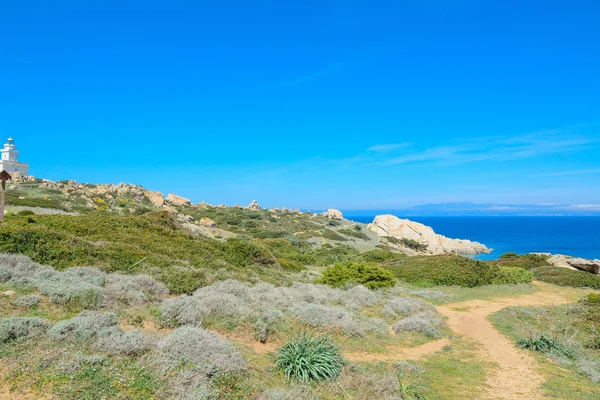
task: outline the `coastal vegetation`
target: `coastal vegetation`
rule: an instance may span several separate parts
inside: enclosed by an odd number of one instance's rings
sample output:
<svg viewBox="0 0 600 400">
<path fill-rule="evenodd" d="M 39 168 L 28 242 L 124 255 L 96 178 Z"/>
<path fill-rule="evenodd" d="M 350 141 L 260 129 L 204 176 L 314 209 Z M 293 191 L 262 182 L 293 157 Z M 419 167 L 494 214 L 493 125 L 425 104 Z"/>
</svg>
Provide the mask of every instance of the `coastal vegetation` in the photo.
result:
<svg viewBox="0 0 600 400">
<path fill-rule="evenodd" d="M 0 231 L 0 294 L 0 333 L 0 388 L 19 398 L 24 394 L 71 399 L 121 398 L 210 399 L 226 398 L 283 399 L 373 399 L 478 399 L 487 394 L 486 378 L 495 371 L 495 360 L 482 358 L 476 338 L 454 332 L 452 313 L 469 314 L 473 301 L 490 303 L 537 295 L 564 296 L 577 304 L 506 308 L 491 316 L 493 323 L 517 345 L 541 360 L 546 375 L 555 379 L 559 367 L 567 370 L 560 379 L 562 387 L 547 383 L 543 390 L 560 398 L 576 385 L 581 399 L 592 399 L 599 391 L 597 358 L 600 345 L 598 296 L 576 287 L 596 288 L 597 276 L 584 272 L 548 266 L 548 256 L 507 254 L 495 261 L 483 261 L 452 254 L 426 255 L 427 245 L 416 240 L 379 237 L 361 224 L 320 214 L 192 204 L 177 199 L 159 208 L 142 187 L 81 185 L 68 182 L 53 186 L 40 181 L 20 184 Z"/>
</svg>

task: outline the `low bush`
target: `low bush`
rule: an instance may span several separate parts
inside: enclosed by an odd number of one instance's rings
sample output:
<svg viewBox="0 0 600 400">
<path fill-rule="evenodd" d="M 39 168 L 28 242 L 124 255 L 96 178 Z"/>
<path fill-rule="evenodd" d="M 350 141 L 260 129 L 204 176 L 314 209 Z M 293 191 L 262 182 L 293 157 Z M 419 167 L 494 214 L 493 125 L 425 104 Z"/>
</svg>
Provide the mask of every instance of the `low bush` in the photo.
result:
<svg viewBox="0 0 600 400">
<path fill-rule="evenodd" d="M 573 270 L 565 268 L 555 267 L 540 267 L 532 270 L 535 279 L 541 281 L 561 286 L 578 287 L 580 288 L 587 287 L 595 289 L 600 289 L 600 276 L 583 271 Z"/>
<path fill-rule="evenodd" d="M 110 354 L 117 355 L 138 356 L 150 350 L 155 345 L 155 339 L 147 333 L 139 330 L 132 330 L 125 332 L 119 328 L 115 327 L 114 328 L 106 329 L 98 333 L 98 338 L 93 347 L 97 350 L 104 351 Z"/>
<path fill-rule="evenodd" d="M 16 215 L 21 216 L 28 216 L 35 215 L 35 213 L 31 210 L 21 210 L 16 213 Z"/>
<path fill-rule="evenodd" d="M 402 331 L 417 332 L 424 334 L 426 336 L 433 338 L 437 338 L 441 337 L 440 329 L 442 325 L 442 321 L 438 314 L 431 310 L 418 313 L 405 318 L 397 322 L 393 325 L 393 329 L 398 333 Z"/>
<path fill-rule="evenodd" d="M 359 319 L 343 308 L 316 304 L 309 304 L 296 307 L 293 311 L 299 321 L 310 327 L 326 330 L 332 330 L 350 336 L 363 336 L 368 332 L 372 332 L 379 335 L 384 335 L 387 331 L 387 324 L 383 321 L 367 317 Z"/>
<path fill-rule="evenodd" d="M 360 230 L 340 229 L 338 232 L 347 236 L 349 236 L 364 240 L 369 240 L 369 237 L 364 233 Z"/>
<path fill-rule="evenodd" d="M 337 241 L 348 241 L 348 239 L 332 230 L 329 229 L 325 229 L 322 235 L 323 238 L 326 239 Z"/>
<path fill-rule="evenodd" d="M 381 263 L 406 256 L 404 254 L 382 249 L 377 249 L 362 253 L 361 256 L 365 262 Z"/>
<path fill-rule="evenodd" d="M 344 364 L 340 349 L 334 344 L 333 344 L 329 335 L 314 336 L 304 333 L 298 335 L 292 340 L 277 351 L 275 367 L 283 371 L 288 380 L 295 379 L 301 381 L 323 381 L 335 378 L 340 375 Z"/>
<path fill-rule="evenodd" d="M 492 282 L 494 284 L 509 284 L 530 283 L 533 279 L 533 275 L 531 272 L 519 267 L 502 267 L 501 265 L 498 269 L 495 277 Z"/>
<path fill-rule="evenodd" d="M 66 340 L 70 341 L 81 340 L 86 340 L 96 336 L 101 331 L 105 329 L 116 327 L 118 323 L 117 315 L 113 313 L 101 313 L 89 311 L 85 311 L 68 320 L 60 321 L 48 330 L 48 335 L 55 340 Z"/>
<path fill-rule="evenodd" d="M 401 280 L 409 282 L 419 286 L 439 286 L 443 285 L 452 286 L 475 287 L 490 284 L 492 284 L 497 272 L 497 268 L 484 262 L 456 255 L 441 255 L 439 256 L 422 256 L 406 257 L 384 263 L 383 266 L 387 269 L 391 270 L 395 276 Z"/>
<path fill-rule="evenodd" d="M 412 239 L 406 238 L 402 238 L 400 241 L 401 244 L 406 247 L 416 251 L 426 251 L 428 247 L 428 245 L 424 244 Z"/>
<path fill-rule="evenodd" d="M 36 306 L 40 303 L 40 296 L 34 295 L 30 295 L 26 296 L 20 296 L 15 299 L 12 303 L 14 306 L 19 307 L 28 308 L 32 308 Z"/>
<path fill-rule="evenodd" d="M 0 343 L 2 343 L 18 339 L 28 339 L 42 336 L 49 329 L 50 325 L 46 320 L 36 317 L 12 317 L 8 318 L 4 318 L 0 319 Z"/>
<path fill-rule="evenodd" d="M 420 300 L 407 297 L 393 297 L 385 303 L 383 310 L 384 314 L 389 317 L 396 318 L 400 314 L 404 316 L 410 316 L 415 314 L 426 310 L 430 310 L 434 309 L 434 307 Z"/>
<path fill-rule="evenodd" d="M 191 294 L 196 290 L 206 285 L 207 281 L 205 270 L 190 267 L 178 266 L 173 266 L 162 269 L 159 273 L 159 278 L 166 286 L 171 294 Z"/>
<path fill-rule="evenodd" d="M 395 280 L 393 276 L 389 271 L 377 266 L 360 263 L 349 262 L 347 263 L 339 263 L 326 268 L 318 282 L 334 287 L 343 287 L 352 284 L 361 284 L 368 288 L 373 290 L 386 287 L 390 287 L 395 285 Z"/>
<path fill-rule="evenodd" d="M 542 254 L 527 254 L 519 255 L 513 252 L 509 252 L 504 254 L 500 256 L 498 260 L 487 261 L 490 263 L 497 265 L 501 267 L 517 267 L 529 270 L 530 269 L 539 267 L 544 266 L 548 266 L 548 260 L 549 256 Z"/>
<path fill-rule="evenodd" d="M 208 377 L 212 377 L 218 374 L 231 373 L 240 373 L 246 370 L 246 366 L 241 354 L 226 341 L 215 334 L 201 328 L 187 326 L 176 329 L 168 336 L 157 343 L 157 361 L 164 373 L 172 372 L 183 366 L 201 372 Z"/>
</svg>

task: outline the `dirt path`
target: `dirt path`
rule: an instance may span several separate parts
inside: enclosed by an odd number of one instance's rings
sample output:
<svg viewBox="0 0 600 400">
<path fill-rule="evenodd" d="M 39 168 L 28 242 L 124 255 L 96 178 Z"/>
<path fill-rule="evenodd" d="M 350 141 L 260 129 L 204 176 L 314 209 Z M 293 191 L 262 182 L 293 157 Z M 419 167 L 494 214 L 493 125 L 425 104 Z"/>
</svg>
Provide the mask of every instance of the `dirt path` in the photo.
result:
<svg viewBox="0 0 600 400">
<path fill-rule="evenodd" d="M 475 300 L 438 307 L 438 311 L 446 317 L 448 325 L 455 333 L 460 334 L 482 344 L 480 351 L 481 358 L 498 363 L 498 368 L 487 379 L 487 399 L 526 399 L 531 400 L 546 399 L 539 386 L 544 382 L 544 378 L 536 371 L 535 359 L 529 354 L 516 348 L 512 342 L 497 331 L 488 319 L 489 315 L 506 307 L 517 306 L 549 305 L 570 303 L 567 298 L 555 293 L 546 293 L 542 291 L 513 298 L 504 298 L 488 300 Z"/>
</svg>

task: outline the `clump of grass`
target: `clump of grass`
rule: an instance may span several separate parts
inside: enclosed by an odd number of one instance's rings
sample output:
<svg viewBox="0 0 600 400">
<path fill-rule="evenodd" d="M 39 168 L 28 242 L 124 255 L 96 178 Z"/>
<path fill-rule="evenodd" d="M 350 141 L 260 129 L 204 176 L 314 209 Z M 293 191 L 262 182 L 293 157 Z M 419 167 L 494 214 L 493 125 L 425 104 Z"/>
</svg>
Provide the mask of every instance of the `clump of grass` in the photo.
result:
<svg viewBox="0 0 600 400">
<path fill-rule="evenodd" d="M 542 334 L 519 339 L 516 344 L 520 348 L 537 352 L 557 355 L 558 356 L 563 356 L 572 359 L 577 358 L 577 353 L 573 350 L 568 348 L 566 345 L 556 338 L 549 337 Z"/>
<path fill-rule="evenodd" d="M 318 335 L 311 335 L 305 332 L 298 335 L 277 351 L 275 366 L 283 372 L 288 380 L 294 379 L 301 381 L 323 381 L 333 379 L 340 375 L 344 364 L 340 349 L 332 342 L 331 338 L 328 334 Z"/>
<path fill-rule="evenodd" d="M 2 343 L 18 339 L 29 339 L 42 336 L 48 329 L 50 325 L 46 320 L 36 317 L 12 317 L 8 318 L 4 318 L 0 319 L 0 343 Z"/>
<path fill-rule="evenodd" d="M 343 287 L 352 284 L 360 284 L 372 290 L 382 288 L 395 286 L 395 280 L 392 274 L 388 271 L 380 267 L 362 263 L 349 262 L 347 263 L 338 263 L 326 268 L 318 282 L 334 287 Z"/>
</svg>

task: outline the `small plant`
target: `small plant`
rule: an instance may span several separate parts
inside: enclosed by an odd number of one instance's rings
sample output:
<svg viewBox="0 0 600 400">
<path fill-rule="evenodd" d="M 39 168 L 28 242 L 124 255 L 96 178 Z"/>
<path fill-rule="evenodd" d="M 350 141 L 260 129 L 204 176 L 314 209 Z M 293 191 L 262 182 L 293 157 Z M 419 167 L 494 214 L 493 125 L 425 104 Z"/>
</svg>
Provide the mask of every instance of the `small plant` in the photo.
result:
<svg viewBox="0 0 600 400">
<path fill-rule="evenodd" d="M 533 279 L 533 274 L 529 271 L 522 268 L 514 267 L 505 267 L 499 266 L 496 276 L 493 280 L 493 284 L 509 284 L 530 283 Z"/>
<path fill-rule="evenodd" d="M 338 263 L 326 268 L 319 282 L 334 287 L 343 287 L 349 284 L 361 284 L 372 290 L 387 287 L 391 287 L 395 285 L 395 280 L 392 274 L 388 271 L 380 267 L 361 263 L 348 262 L 346 263 Z"/>
<path fill-rule="evenodd" d="M 311 335 L 305 332 L 298 335 L 293 339 L 278 350 L 276 357 L 275 367 L 283 371 L 288 380 L 295 379 L 301 381 L 323 381 L 332 379 L 340 375 L 344 362 L 339 348 L 333 344 L 329 334 L 317 335 Z"/>
<path fill-rule="evenodd" d="M 398 381 L 399 385 L 398 392 L 400 399 L 407 400 L 426 400 L 426 396 L 425 389 L 424 385 L 419 382 L 414 378 L 413 374 L 410 371 L 404 374 L 398 372 Z"/>
<path fill-rule="evenodd" d="M 419 242 L 415 240 L 407 238 L 401 238 L 400 243 L 404 246 L 416 251 L 426 251 L 428 247 L 427 245 Z"/>
<path fill-rule="evenodd" d="M 570 349 L 558 339 L 541 334 L 539 335 L 535 335 L 528 337 L 519 339 L 516 344 L 520 348 L 547 354 L 552 354 L 566 357 L 570 359 L 575 359 L 577 356 L 576 352 Z"/>
</svg>

